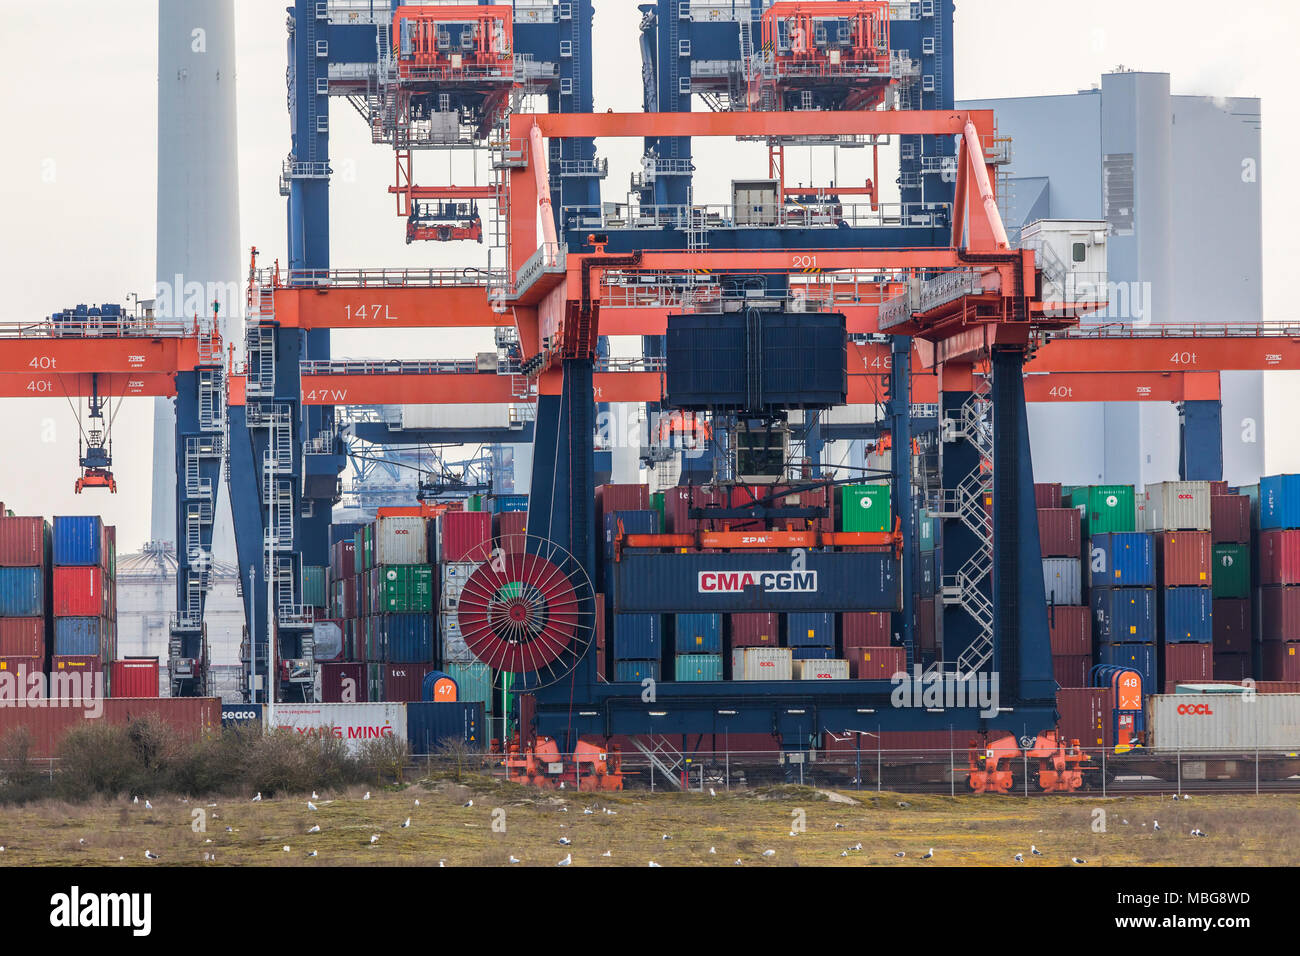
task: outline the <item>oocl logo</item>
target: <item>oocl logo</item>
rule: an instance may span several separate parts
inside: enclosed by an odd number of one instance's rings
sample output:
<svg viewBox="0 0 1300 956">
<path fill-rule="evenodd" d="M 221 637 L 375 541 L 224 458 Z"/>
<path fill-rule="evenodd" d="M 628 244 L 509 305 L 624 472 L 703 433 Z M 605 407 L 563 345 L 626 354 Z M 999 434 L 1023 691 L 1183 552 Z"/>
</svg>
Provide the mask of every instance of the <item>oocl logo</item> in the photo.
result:
<svg viewBox="0 0 1300 956">
<path fill-rule="evenodd" d="M 1212 716 L 1213 712 L 1208 704 L 1182 704 L 1177 706 L 1177 713 L 1180 715 L 1199 715 Z"/>
</svg>

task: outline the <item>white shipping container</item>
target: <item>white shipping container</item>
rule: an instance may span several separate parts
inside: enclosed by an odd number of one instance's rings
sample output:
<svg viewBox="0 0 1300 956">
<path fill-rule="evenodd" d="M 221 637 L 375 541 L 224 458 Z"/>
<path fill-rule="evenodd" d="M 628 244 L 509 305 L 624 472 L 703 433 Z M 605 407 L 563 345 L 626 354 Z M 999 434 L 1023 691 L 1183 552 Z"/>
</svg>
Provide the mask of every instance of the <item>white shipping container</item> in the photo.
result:
<svg viewBox="0 0 1300 956">
<path fill-rule="evenodd" d="M 792 651 L 787 648 L 755 647 L 733 649 L 733 680 L 750 681 L 776 681 L 793 679 L 793 664 Z"/>
<path fill-rule="evenodd" d="M 440 609 L 445 612 L 454 612 L 458 610 L 460 596 L 466 583 L 478 567 L 475 562 L 446 564 L 442 566 L 442 581 L 440 591 Z"/>
<path fill-rule="evenodd" d="M 384 517 L 378 519 L 375 532 L 375 564 L 379 566 L 400 565 L 422 565 L 428 563 L 427 519 L 419 517 Z"/>
<path fill-rule="evenodd" d="M 462 635 L 456 613 L 444 613 L 440 615 L 439 628 L 442 657 L 442 665 L 476 663 L 478 659 L 469 648 Z"/>
<path fill-rule="evenodd" d="M 1139 507 L 1139 517 L 1144 517 L 1143 527 L 1149 531 L 1211 531 L 1210 483 L 1203 481 L 1165 482 L 1147 485 L 1143 503 L 1145 507 Z"/>
<path fill-rule="evenodd" d="M 849 661 L 840 659 L 825 659 L 821 660 L 793 660 L 793 680 L 848 680 L 850 675 Z"/>
<path fill-rule="evenodd" d="M 1081 571 L 1081 560 L 1077 558 L 1042 558 L 1045 590 L 1048 602 L 1058 605 L 1077 606 L 1082 604 Z"/>
<path fill-rule="evenodd" d="M 401 428 L 406 429 L 456 429 L 483 428 L 504 429 L 514 427 L 523 428 L 519 417 L 514 411 L 514 407 L 508 404 L 464 404 L 460 405 L 401 405 Z"/>
<path fill-rule="evenodd" d="M 1196 694 L 1153 695 L 1147 700 L 1149 747 L 1164 752 L 1187 751 L 1252 752 L 1256 750 L 1291 753 L 1300 752 L 1300 694 L 1257 694 L 1250 699 L 1242 695 Z"/>
<path fill-rule="evenodd" d="M 406 707 L 401 703 L 304 704 L 287 703 L 274 705 L 274 725 L 280 729 L 294 730 L 307 735 L 329 734 L 346 742 L 350 752 L 357 753 L 364 742 L 394 736 L 404 740 L 407 738 Z"/>
</svg>

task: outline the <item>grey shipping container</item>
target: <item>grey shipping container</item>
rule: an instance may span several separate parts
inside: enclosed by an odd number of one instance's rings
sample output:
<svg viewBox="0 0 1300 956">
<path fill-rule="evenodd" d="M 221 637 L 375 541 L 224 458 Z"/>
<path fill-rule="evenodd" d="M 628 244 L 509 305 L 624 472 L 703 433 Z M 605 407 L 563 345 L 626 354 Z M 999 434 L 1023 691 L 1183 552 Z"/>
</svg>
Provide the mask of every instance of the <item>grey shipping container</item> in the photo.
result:
<svg viewBox="0 0 1300 956">
<path fill-rule="evenodd" d="M 1183 482 L 1164 482 L 1147 485 L 1145 491 L 1145 531 L 1210 531 L 1211 527 L 1210 483 L 1206 481 L 1187 481 Z"/>
<path fill-rule="evenodd" d="M 1226 752 L 1276 751 L 1293 753 L 1300 749 L 1300 694 L 1255 694 L 1251 700 L 1243 696 L 1174 694 L 1150 696 L 1147 707 L 1149 742 L 1152 749 L 1163 751 L 1187 751 L 1192 750 Z"/>
<path fill-rule="evenodd" d="M 1042 560 L 1045 591 L 1049 603 L 1054 604 L 1074 606 L 1082 604 L 1081 570 L 1081 561 L 1077 558 L 1046 558 Z"/>
</svg>

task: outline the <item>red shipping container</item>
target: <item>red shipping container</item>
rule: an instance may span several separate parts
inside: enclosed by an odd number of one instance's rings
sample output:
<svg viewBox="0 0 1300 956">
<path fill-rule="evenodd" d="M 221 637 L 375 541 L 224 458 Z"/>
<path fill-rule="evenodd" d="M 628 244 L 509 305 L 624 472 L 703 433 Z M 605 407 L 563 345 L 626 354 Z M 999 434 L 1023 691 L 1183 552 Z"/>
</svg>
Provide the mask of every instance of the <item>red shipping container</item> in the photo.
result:
<svg viewBox="0 0 1300 956">
<path fill-rule="evenodd" d="M 45 667 L 44 658 L 23 657 L 0 657 L 0 672 L 6 672 L 16 674 L 28 674 L 40 672 L 44 673 Z"/>
<path fill-rule="evenodd" d="M 1089 607 L 1058 605 L 1049 607 L 1048 616 L 1052 654 L 1068 656 L 1086 655 L 1090 657 L 1092 653 L 1091 610 Z M 1085 686 L 1067 684 L 1063 686 Z"/>
<path fill-rule="evenodd" d="M 53 614 L 57 617 L 98 617 L 107 615 L 109 606 L 106 576 L 100 567 L 56 567 L 53 572 Z"/>
<path fill-rule="evenodd" d="M 1259 563 L 1260 583 L 1264 585 L 1300 585 L 1300 530 L 1275 530 L 1259 532 Z"/>
<path fill-rule="evenodd" d="M 1088 749 L 1114 746 L 1114 731 L 1113 690 L 1109 688 L 1070 688 L 1062 687 L 1057 690 L 1057 709 L 1060 715 L 1058 729 L 1060 737 L 1065 741 L 1078 740 L 1081 747 Z"/>
<path fill-rule="evenodd" d="M 498 543 L 506 554 L 523 554 L 526 550 L 526 537 L 528 516 L 526 512 L 507 512 L 494 515 L 494 533 Z"/>
<path fill-rule="evenodd" d="M 1212 583 L 1212 554 L 1211 535 L 1207 532 L 1178 531 L 1156 533 L 1155 546 L 1159 571 L 1159 582 L 1164 587 L 1195 586 L 1209 587 Z"/>
<path fill-rule="evenodd" d="M 598 486 L 594 490 L 597 527 L 603 527 L 603 517 L 607 512 L 616 511 L 649 510 L 649 489 L 647 485 L 631 484 L 607 484 Z"/>
<path fill-rule="evenodd" d="M 597 593 L 594 597 L 594 610 L 595 624 L 594 629 L 595 651 L 595 665 L 597 680 L 601 682 L 608 682 L 606 649 L 607 645 L 605 615 L 605 594 Z"/>
<path fill-rule="evenodd" d="M 159 696 L 160 663 L 157 658 L 130 658 L 119 661 L 113 661 L 110 666 L 110 695 L 115 698 L 150 698 Z"/>
<path fill-rule="evenodd" d="M 705 508 L 711 506 L 725 506 L 727 497 L 718 489 L 695 486 L 675 486 L 664 491 L 664 524 L 666 533 L 692 533 L 700 523 L 705 530 L 712 530 L 711 523 L 704 519 L 690 519 L 689 512 L 691 508 Z"/>
<path fill-rule="evenodd" d="M 320 677 L 321 699 L 323 703 L 368 703 L 368 684 L 366 678 L 366 664 L 357 662 L 327 663 L 320 665 Z"/>
<path fill-rule="evenodd" d="M 535 737 L 535 731 L 534 722 L 536 714 L 536 699 L 534 694 L 522 694 L 518 696 L 519 732 L 521 751 L 532 747 Z"/>
<path fill-rule="evenodd" d="M 221 730 L 221 700 L 216 698 L 155 698 L 146 699 L 121 698 L 104 700 L 101 717 L 93 719 L 88 717 L 85 710 L 78 707 L 0 708 L 0 739 L 19 727 L 28 729 L 35 744 L 31 756 L 40 759 L 57 756 L 60 743 L 69 731 L 86 725 L 96 719 L 109 725 L 122 726 L 140 717 L 155 716 L 177 730 L 183 739 L 195 741 L 203 734 Z"/>
<path fill-rule="evenodd" d="M 1252 638 L 1251 629 L 1251 603 L 1249 599 L 1214 599 L 1212 606 L 1213 650 L 1215 654 L 1234 653 L 1249 653 Z"/>
<path fill-rule="evenodd" d="M 44 658 L 46 651 L 46 630 L 44 618 L 0 618 L 0 657 L 19 657 Z"/>
<path fill-rule="evenodd" d="M 1252 668 L 1250 655 L 1245 653 L 1237 653 L 1225 654 L 1215 653 L 1213 657 L 1213 669 L 1217 680 L 1228 682 L 1242 680 L 1250 676 Z"/>
<path fill-rule="evenodd" d="M 1300 681 L 1300 642 L 1295 643 L 1270 643 L 1262 646 L 1262 675 L 1264 680 L 1273 681 Z"/>
<path fill-rule="evenodd" d="M 1251 501 L 1246 495 L 1225 495 L 1211 496 L 1211 534 L 1213 543 L 1251 543 Z"/>
<path fill-rule="evenodd" d="M 950 752 L 955 752 L 957 764 L 961 766 L 972 746 L 982 748 L 981 735 L 977 732 L 961 730 L 943 731 L 886 731 L 879 733 L 851 733 L 837 739 L 828 733 L 824 734 L 822 744 L 824 750 L 831 753 L 863 753 L 865 765 L 867 754 L 874 761 L 877 751 L 886 753 L 943 754 L 943 763 L 948 764 Z"/>
<path fill-rule="evenodd" d="M 106 687 L 102 682 L 104 678 L 104 663 L 99 656 L 57 656 L 52 658 L 49 694 L 51 699 L 68 699 L 74 689 L 71 685 L 65 686 L 60 682 L 60 678 L 66 675 L 76 675 L 79 679 L 76 685 L 79 696 L 83 696 L 87 685 L 86 680 L 97 679 L 93 677 L 98 673 L 99 693 L 105 695 Z"/>
<path fill-rule="evenodd" d="M 1034 488 L 1036 509 L 1060 509 L 1063 504 L 1063 492 L 1061 483 L 1035 483 Z"/>
<path fill-rule="evenodd" d="M 765 646 L 780 647 L 779 626 L 776 614 L 766 613 L 736 613 L 729 615 L 731 631 L 731 647 Z"/>
<path fill-rule="evenodd" d="M 933 598 L 924 598 L 916 594 L 913 599 L 916 619 L 915 624 L 915 639 L 919 648 L 925 651 L 932 651 L 936 649 L 936 608 Z"/>
<path fill-rule="evenodd" d="M 1037 514 L 1041 553 L 1041 557 L 1079 557 L 1082 551 L 1080 525 L 1081 513 L 1075 509 L 1038 509 Z"/>
<path fill-rule="evenodd" d="M 1167 693 L 1171 693 L 1173 685 L 1180 683 L 1198 683 L 1213 679 L 1213 649 L 1211 645 L 1186 643 L 1166 643 L 1162 649 L 1163 679 Z"/>
<path fill-rule="evenodd" d="M 1072 688 L 1086 686 L 1089 681 L 1089 674 L 1092 664 L 1091 654 L 1078 655 L 1074 654 L 1066 655 L 1052 654 L 1053 677 L 1060 686 Z"/>
<path fill-rule="evenodd" d="M 437 669 L 433 664 L 416 663 L 418 664 L 386 664 L 384 670 L 384 690 L 386 702 L 409 702 L 422 700 L 424 680 L 427 674 Z"/>
<path fill-rule="evenodd" d="M 858 647 L 889 647 L 892 641 L 891 614 L 884 612 L 844 612 L 842 616 L 842 645 L 846 650 Z"/>
<path fill-rule="evenodd" d="M 437 518 L 437 531 L 440 543 L 439 560 L 444 563 L 485 560 L 487 556 L 487 546 L 491 538 L 492 514 L 488 512 L 446 512 Z"/>
<path fill-rule="evenodd" d="M 48 526 L 42 517 L 0 517 L 0 567 L 36 567 L 45 565 L 46 543 L 48 536 Z"/>
<path fill-rule="evenodd" d="M 1260 601 L 1261 641 L 1269 643 L 1279 643 L 1300 641 L 1300 587 L 1264 587 L 1259 590 Z"/>
<path fill-rule="evenodd" d="M 875 647 L 846 649 L 846 656 L 850 662 L 853 679 L 868 680 L 890 680 L 897 674 L 906 670 L 906 649 L 902 647 L 879 648 Z"/>
<path fill-rule="evenodd" d="M 343 580 L 352 576 L 356 573 L 355 560 L 355 540 L 343 540 L 335 543 L 332 554 L 331 567 L 332 575 L 335 580 Z"/>
<path fill-rule="evenodd" d="M 1209 481 L 1211 497 L 1218 496 L 1225 496 L 1229 495 L 1229 486 L 1227 481 Z"/>
</svg>

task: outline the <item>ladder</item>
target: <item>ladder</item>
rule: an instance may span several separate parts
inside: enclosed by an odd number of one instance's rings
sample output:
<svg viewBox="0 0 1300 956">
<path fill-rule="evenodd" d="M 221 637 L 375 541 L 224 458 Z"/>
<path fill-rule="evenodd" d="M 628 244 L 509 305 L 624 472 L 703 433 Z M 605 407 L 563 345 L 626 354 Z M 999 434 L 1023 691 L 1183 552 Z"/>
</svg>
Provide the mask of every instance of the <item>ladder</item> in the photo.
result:
<svg viewBox="0 0 1300 956">
<path fill-rule="evenodd" d="M 666 738 L 659 735 L 648 735 L 643 743 L 642 737 L 631 737 L 631 742 L 648 760 L 652 768 L 651 773 L 656 769 L 678 790 L 684 789 L 681 779 L 681 769 L 684 764 L 684 757 Z"/>
</svg>

